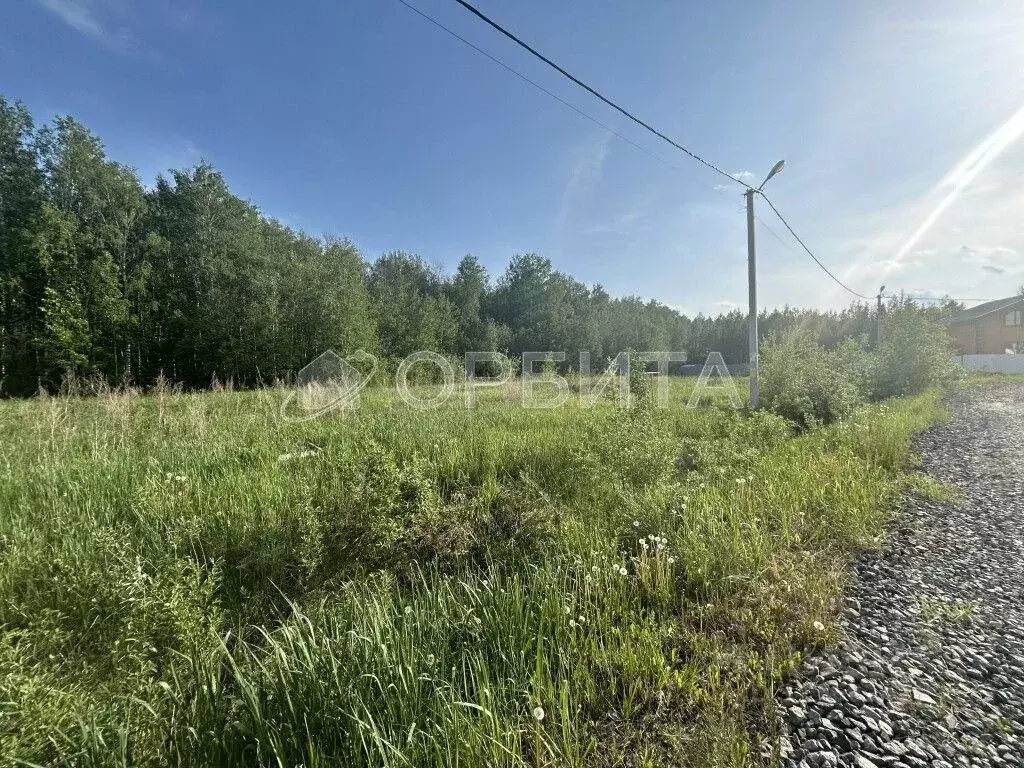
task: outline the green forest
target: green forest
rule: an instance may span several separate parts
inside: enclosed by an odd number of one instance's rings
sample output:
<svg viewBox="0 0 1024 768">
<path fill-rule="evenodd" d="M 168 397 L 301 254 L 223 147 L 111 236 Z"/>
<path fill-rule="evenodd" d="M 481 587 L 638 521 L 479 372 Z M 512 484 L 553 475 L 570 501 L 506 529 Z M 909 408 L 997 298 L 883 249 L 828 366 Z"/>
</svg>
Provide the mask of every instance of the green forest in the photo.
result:
<svg viewBox="0 0 1024 768">
<path fill-rule="evenodd" d="M 145 386 L 161 378 L 192 388 L 206 387 L 215 379 L 249 387 L 289 377 L 328 348 L 345 355 L 360 349 L 391 360 L 421 349 L 460 356 L 466 351 L 559 350 L 571 361 L 587 351 L 595 364 L 626 349 L 686 351 L 690 361 L 702 361 L 710 351 L 721 352 L 729 363 L 747 359 L 746 315 L 742 312 L 690 318 L 658 302 L 633 296 L 617 297 L 555 269 L 549 259 L 530 253 L 513 255 L 502 274 L 492 277 L 476 257 L 467 254 L 448 275 L 419 255 L 396 250 L 368 260 L 346 237 L 315 236 L 288 228 L 231 192 L 223 175 L 208 163 L 167 172 L 148 187 L 132 168 L 107 157 L 102 141 L 74 118 L 63 115 L 40 127 L 23 104 L 0 98 L 0 394 L 23 395 L 58 387 L 67 375 Z M 827 347 L 847 337 L 868 338 L 875 327 L 873 309 L 857 303 L 840 312 L 826 313 L 785 308 L 761 315 L 762 335 L 799 325 Z"/>
</svg>

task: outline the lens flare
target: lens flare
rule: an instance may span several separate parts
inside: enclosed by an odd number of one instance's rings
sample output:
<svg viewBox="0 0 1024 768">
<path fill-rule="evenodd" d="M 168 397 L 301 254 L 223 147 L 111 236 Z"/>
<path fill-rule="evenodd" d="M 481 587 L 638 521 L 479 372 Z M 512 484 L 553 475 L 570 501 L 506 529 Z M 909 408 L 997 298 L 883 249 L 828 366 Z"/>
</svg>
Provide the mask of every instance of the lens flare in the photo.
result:
<svg viewBox="0 0 1024 768">
<path fill-rule="evenodd" d="M 895 267 L 941 217 L 978 175 L 996 159 L 1024 133 L 1024 107 L 1021 107 L 1013 116 L 963 158 L 937 186 L 937 190 L 949 189 L 942 199 L 895 255 L 891 268 Z"/>
</svg>

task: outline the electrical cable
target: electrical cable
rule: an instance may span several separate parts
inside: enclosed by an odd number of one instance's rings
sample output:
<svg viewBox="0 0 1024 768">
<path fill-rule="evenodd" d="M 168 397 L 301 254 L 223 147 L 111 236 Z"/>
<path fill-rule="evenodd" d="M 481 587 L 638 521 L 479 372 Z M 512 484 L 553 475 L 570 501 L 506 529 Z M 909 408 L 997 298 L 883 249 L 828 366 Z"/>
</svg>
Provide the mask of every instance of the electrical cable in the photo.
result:
<svg viewBox="0 0 1024 768">
<path fill-rule="evenodd" d="M 634 115 L 542 54 L 520 38 L 491 19 L 465 0 L 454 0 L 459 4 L 503 35 L 564 76 L 568 79 L 623 115 L 703 165 L 734 182 L 746 187 L 747 185 L 735 177 L 669 137 Z"/>
</svg>

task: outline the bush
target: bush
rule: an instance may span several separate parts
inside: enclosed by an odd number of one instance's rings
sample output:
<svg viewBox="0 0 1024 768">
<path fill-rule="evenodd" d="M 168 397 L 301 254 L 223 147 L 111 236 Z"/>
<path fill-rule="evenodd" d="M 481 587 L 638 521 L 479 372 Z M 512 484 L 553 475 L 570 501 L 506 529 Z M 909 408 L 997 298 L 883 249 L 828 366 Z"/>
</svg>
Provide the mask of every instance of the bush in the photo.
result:
<svg viewBox="0 0 1024 768">
<path fill-rule="evenodd" d="M 827 350 L 814 342 L 806 331 L 794 330 L 769 339 L 762 347 L 759 376 L 762 405 L 805 429 L 836 421 L 849 415 L 863 399 L 858 387 L 855 362 L 858 357 L 848 343 L 835 350 Z"/>
<path fill-rule="evenodd" d="M 905 306 L 890 309 L 884 321 L 883 342 L 873 354 L 869 371 L 868 394 L 872 399 L 918 394 L 932 387 L 944 387 L 955 384 L 963 370 L 953 360 L 952 342 L 945 328 L 920 309 Z"/>
</svg>

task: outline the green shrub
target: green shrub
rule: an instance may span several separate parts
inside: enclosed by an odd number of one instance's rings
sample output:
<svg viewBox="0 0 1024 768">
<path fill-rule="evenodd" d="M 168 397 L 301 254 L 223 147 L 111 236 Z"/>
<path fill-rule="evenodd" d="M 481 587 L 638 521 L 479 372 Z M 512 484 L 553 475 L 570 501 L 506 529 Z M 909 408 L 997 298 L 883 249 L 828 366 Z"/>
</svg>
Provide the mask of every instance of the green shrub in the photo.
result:
<svg viewBox="0 0 1024 768">
<path fill-rule="evenodd" d="M 896 307 L 889 310 L 884 322 L 883 341 L 872 356 L 867 394 L 875 400 L 921 393 L 930 387 L 947 387 L 956 382 L 963 370 L 953 360 L 952 342 L 945 328 L 936 322 L 930 315 L 914 307 Z"/>
<path fill-rule="evenodd" d="M 805 429 L 833 422 L 848 416 L 863 399 L 858 387 L 850 349 L 847 344 L 837 350 L 827 350 L 814 342 L 809 334 L 800 330 L 794 330 L 771 339 L 761 347 L 760 382 L 762 403 L 767 408 Z"/>
</svg>

